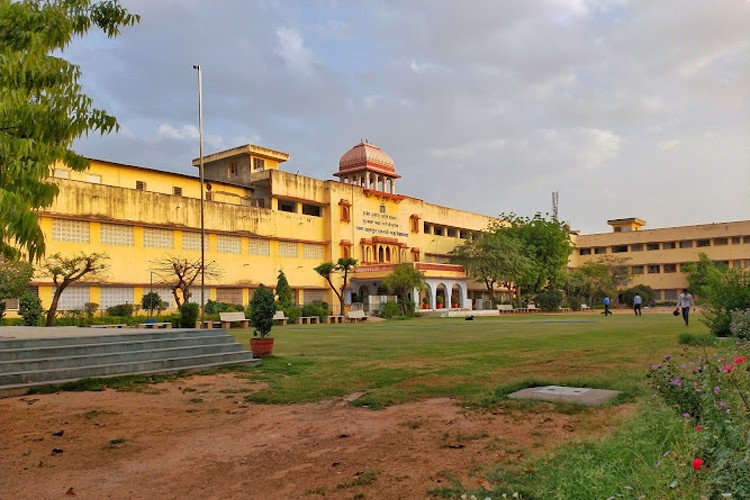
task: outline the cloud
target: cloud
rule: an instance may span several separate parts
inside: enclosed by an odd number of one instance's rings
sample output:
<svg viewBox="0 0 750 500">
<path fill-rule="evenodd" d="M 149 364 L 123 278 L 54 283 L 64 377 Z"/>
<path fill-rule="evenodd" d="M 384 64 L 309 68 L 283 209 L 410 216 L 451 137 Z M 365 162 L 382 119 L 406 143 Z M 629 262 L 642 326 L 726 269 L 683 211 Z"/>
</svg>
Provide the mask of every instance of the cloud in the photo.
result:
<svg viewBox="0 0 750 500">
<path fill-rule="evenodd" d="M 292 28 L 283 27 L 276 30 L 277 45 L 274 50 L 275 53 L 282 57 L 287 67 L 293 72 L 303 74 L 311 74 L 313 71 L 314 56 L 311 50 L 304 46 L 304 42 L 299 32 Z"/>
<path fill-rule="evenodd" d="M 158 129 L 157 134 L 159 138 L 174 140 L 192 140 L 199 139 L 199 132 L 198 128 L 192 125 L 184 125 L 178 129 L 169 124 L 161 124 Z"/>
</svg>

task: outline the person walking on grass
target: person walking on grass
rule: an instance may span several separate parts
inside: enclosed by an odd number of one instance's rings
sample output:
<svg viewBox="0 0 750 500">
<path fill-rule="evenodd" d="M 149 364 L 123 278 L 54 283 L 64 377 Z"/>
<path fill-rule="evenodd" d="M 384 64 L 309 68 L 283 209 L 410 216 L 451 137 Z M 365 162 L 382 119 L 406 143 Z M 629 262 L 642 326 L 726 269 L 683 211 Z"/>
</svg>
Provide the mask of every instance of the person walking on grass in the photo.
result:
<svg viewBox="0 0 750 500">
<path fill-rule="evenodd" d="M 605 316 L 613 314 L 610 309 L 611 302 L 608 296 L 605 296 L 603 300 L 604 308 L 604 312 Z"/>
<path fill-rule="evenodd" d="M 686 326 L 689 326 L 689 315 L 691 306 L 695 312 L 695 303 L 692 295 L 689 293 L 687 289 L 683 289 L 681 294 L 679 296 L 677 304 L 678 308 L 680 309 Z"/>
<path fill-rule="evenodd" d="M 633 298 L 633 306 L 634 312 L 636 316 L 641 316 L 641 310 L 642 300 L 641 296 L 637 293 L 636 293 Z"/>
</svg>

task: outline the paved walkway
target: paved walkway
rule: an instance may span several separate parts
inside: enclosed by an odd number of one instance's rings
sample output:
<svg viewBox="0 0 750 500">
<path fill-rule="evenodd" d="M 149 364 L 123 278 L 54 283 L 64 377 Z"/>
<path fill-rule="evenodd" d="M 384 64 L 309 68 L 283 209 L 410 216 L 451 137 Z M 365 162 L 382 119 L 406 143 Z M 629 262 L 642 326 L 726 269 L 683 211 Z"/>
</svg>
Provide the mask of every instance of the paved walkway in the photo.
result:
<svg viewBox="0 0 750 500">
<path fill-rule="evenodd" d="M 189 330 L 187 329 L 172 329 L 168 330 L 141 328 L 100 328 L 78 327 L 73 326 L 65 327 L 40 327 L 18 326 L 6 326 L 0 328 L 0 341 L 4 340 L 19 339 L 37 339 L 58 338 L 81 337 L 96 337 L 108 335 L 123 335 L 150 332 L 152 333 L 166 331 L 172 331 Z"/>
</svg>

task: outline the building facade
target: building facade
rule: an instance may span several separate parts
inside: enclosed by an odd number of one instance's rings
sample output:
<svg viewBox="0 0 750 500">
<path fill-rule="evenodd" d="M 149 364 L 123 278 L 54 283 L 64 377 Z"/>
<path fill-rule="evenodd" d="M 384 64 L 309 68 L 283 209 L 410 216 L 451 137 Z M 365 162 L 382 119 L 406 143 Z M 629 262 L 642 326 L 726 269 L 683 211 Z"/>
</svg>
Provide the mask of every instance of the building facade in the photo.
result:
<svg viewBox="0 0 750 500">
<path fill-rule="evenodd" d="M 61 189 L 58 198 L 40 216 L 49 254 L 107 253 L 110 266 L 108 273 L 71 285 L 62 295 L 59 310 L 82 310 L 87 302 L 97 303 L 101 309 L 124 303 L 139 304 L 144 294 L 154 290 L 173 308 L 176 302 L 167 284 L 171 278 L 156 270 L 155 262 L 170 256 L 196 261 L 201 257 L 201 209 L 203 205 L 205 260 L 221 272 L 221 278 L 205 282 L 205 298 L 235 304 L 247 304 L 254 289 L 261 283 L 273 287 L 281 270 L 286 274 L 298 305 L 324 299 L 338 313 L 338 303 L 326 281 L 313 270 L 321 263 L 347 257 L 357 259 L 345 302 L 361 301 L 366 309 L 375 309 L 385 292 L 380 283 L 398 264 L 410 264 L 425 274 L 427 288 L 413 293 L 411 298 L 424 309 L 471 309 L 486 296 L 485 286 L 466 277 L 463 267 L 449 263 L 449 251 L 488 227 L 492 217 L 432 204 L 397 192 L 398 173 L 390 156 L 372 144 L 361 142 L 342 155 L 333 180 L 322 180 L 284 171 L 280 166 L 289 159 L 289 154 L 249 144 L 204 157 L 205 201 L 201 204 L 201 186 L 198 177 L 93 159 L 87 172 L 74 172 L 59 164 L 53 173 Z M 697 261 L 700 251 L 726 266 L 750 268 L 750 221 L 644 230 L 643 219 L 611 219 L 612 233 L 571 236 L 576 248 L 568 261 L 571 268 L 603 258 L 616 257 L 632 270 L 629 286 L 641 283 L 656 289 L 658 301 L 675 300 L 680 289 L 687 285 L 682 265 Z M 33 281 L 45 308 L 50 305 L 54 290 L 50 277 L 38 274 Z M 192 301 L 200 298 L 194 286 Z"/>
<path fill-rule="evenodd" d="M 413 293 L 412 300 L 427 307 L 471 309 L 471 296 L 481 296 L 483 286 L 466 278 L 462 267 L 448 263 L 448 251 L 488 226 L 490 217 L 431 204 L 396 192 L 398 175 L 391 157 L 374 145 L 362 141 L 342 156 L 334 180 L 321 180 L 283 171 L 280 166 L 290 155 L 251 144 L 204 157 L 205 196 L 204 209 L 204 259 L 222 273 L 221 278 L 206 283 L 206 298 L 234 304 L 247 304 L 254 289 L 261 283 L 273 287 L 282 269 L 292 287 L 297 305 L 323 299 L 338 310 L 338 303 L 325 280 L 313 270 L 320 263 L 350 256 L 359 262 L 351 277 L 346 299 L 375 304 L 384 291 L 379 283 L 400 263 L 414 266 L 426 275 L 427 289 Z M 54 204 L 40 215 L 47 243 L 47 254 L 107 253 L 111 269 L 104 276 L 70 286 L 62 295 L 60 310 L 81 309 L 86 302 L 99 304 L 100 309 L 123 303 L 139 304 L 144 293 L 155 291 L 173 308 L 175 301 L 166 285 L 170 278 L 154 271 L 156 261 L 171 256 L 199 259 L 201 252 L 201 190 L 198 178 L 92 159 L 90 169 L 83 173 L 73 172 L 61 165 L 53 170 L 61 191 Z M 51 302 L 53 286 L 49 277 L 39 276 L 33 281 L 46 308 Z M 194 288 L 192 301 L 199 300 Z"/>
</svg>

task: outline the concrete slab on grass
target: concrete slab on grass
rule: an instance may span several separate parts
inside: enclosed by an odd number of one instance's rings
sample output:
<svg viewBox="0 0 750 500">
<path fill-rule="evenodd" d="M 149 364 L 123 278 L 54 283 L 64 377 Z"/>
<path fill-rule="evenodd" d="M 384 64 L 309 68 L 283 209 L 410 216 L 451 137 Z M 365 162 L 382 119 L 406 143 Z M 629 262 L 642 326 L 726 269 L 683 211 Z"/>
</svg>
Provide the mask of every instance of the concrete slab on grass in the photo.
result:
<svg viewBox="0 0 750 500">
<path fill-rule="evenodd" d="M 603 404 L 616 396 L 620 392 L 611 390 L 557 386 L 546 386 L 522 389 L 511 394 L 507 397 L 514 399 L 532 399 L 548 401 L 560 401 L 585 405 L 590 406 L 599 406 Z"/>
</svg>

